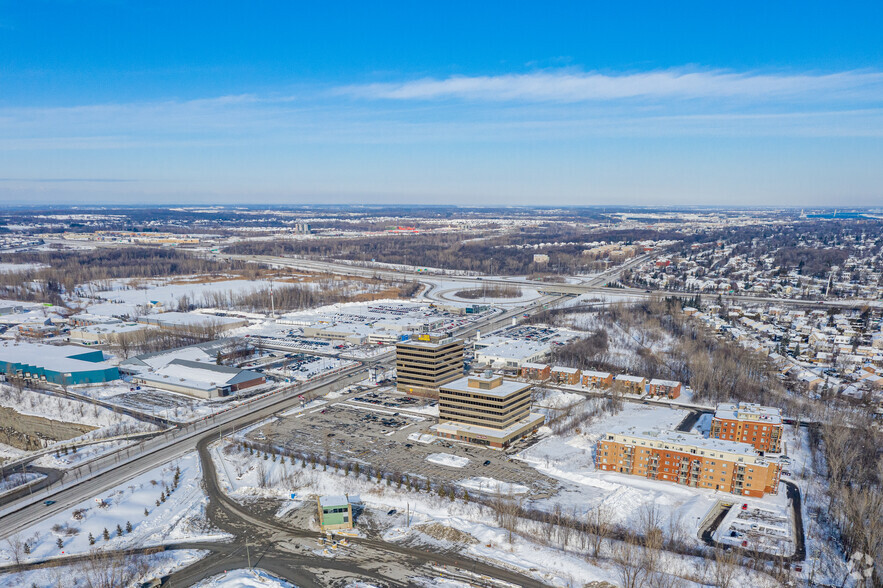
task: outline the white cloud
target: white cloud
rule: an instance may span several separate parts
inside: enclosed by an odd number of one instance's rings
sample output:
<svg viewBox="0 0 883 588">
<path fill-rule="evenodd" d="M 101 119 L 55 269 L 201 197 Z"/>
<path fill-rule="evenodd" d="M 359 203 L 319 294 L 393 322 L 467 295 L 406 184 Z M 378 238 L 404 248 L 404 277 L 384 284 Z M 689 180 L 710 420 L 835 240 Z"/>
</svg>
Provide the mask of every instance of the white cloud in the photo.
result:
<svg viewBox="0 0 883 588">
<path fill-rule="evenodd" d="M 883 73 L 872 71 L 848 71 L 820 74 L 786 74 L 747 72 L 734 72 L 722 70 L 694 71 L 683 69 L 671 69 L 649 72 L 613 74 L 564 70 L 494 76 L 454 76 L 443 79 L 427 78 L 401 82 L 350 85 L 336 89 L 341 94 L 365 98 L 404 100 L 429 100 L 450 98 L 485 101 L 531 101 L 564 102 L 603 101 L 634 98 L 717 98 L 736 97 L 766 100 L 787 98 L 826 99 L 867 99 L 878 100 L 883 93 Z"/>
</svg>

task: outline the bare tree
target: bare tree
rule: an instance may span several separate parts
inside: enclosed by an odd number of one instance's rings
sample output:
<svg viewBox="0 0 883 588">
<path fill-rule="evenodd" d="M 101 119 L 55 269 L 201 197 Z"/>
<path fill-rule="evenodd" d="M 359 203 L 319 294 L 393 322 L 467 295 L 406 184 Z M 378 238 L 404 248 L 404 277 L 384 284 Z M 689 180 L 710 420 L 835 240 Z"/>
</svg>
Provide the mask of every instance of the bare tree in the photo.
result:
<svg viewBox="0 0 883 588">
<path fill-rule="evenodd" d="M 9 548 L 13 561 L 16 565 L 21 565 L 24 552 L 25 542 L 19 533 L 7 537 L 6 542 Z"/>
<path fill-rule="evenodd" d="M 716 547 L 714 554 L 713 581 L 714 585 L 719 588 L 733 588 L 738 573 L 737 558 L 736 553 L 732 550 Z"/>
<path fill-rule="evenodd" d="M 643 585 L 643 579 L 647 576 L 647 571 L 645 567 L 645 562 L 638 539 L 630 535 L 624 540 L 617 543 L 613 550 L 613 558 L 621 584 L 621 588 L 638 588 Z"/>
<path fill-rule="evenodd" d="M 607 507 L 603 505 L 598 505 L 587 514 L 587 523 L 590 534 L 591 557 L 595 558 L 599 557 L 604 540 L 608 538 L 612 529 L 611 518 L 611 514 Z"/>
</svg>

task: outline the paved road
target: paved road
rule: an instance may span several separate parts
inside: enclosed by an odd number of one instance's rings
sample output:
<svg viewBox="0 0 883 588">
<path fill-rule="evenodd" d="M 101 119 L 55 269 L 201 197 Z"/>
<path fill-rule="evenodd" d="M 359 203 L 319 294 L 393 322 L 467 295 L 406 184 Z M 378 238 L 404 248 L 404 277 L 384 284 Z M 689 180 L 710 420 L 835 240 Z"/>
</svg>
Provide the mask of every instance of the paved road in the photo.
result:
<svg viewBox="0 0 883 588">
<path fill-rule="evenodd" d="M 408 579 L 416 575 L 431 575 L 430 565 L 435 564 L 451 567 L 463 567 L 478 573 L 524 586 L 543 586 L 542 583 L 507 569 L 472 560 L 453 552 L 443 552 L 411 547 L 372 538 L 350 538 L 351 547 L 339 549 L 333 559 L 317 556 L 317 540 L 324 535 L 315 531 L 290 527 L 272 515 L 253 510 L 234 501 L 224 494 L 218 484 L 216 470 L 208 448 L 213 439 L 205 439 L 199 443 L 198 450 L 209 502 L 207 515 L 214 526 L 237 537 L 236 545 L 243 546 L 243 540 L 247 537 L 251 546 L 248 554 L 243 550 L 235 554 L 239 561 L 237 567 L 245 567 L 250 555 L 253 565 L 261 567 L 304 588 L 312 586 L 327 586 L 332 578 L 348 575 L 396 586 L 409 585 Z M 171 577 L 172 585 L 183 585 L 226 569 L 231 569 L 231 555 L 221 558 L 212 557 L 196 563 Z"/>
</svg>

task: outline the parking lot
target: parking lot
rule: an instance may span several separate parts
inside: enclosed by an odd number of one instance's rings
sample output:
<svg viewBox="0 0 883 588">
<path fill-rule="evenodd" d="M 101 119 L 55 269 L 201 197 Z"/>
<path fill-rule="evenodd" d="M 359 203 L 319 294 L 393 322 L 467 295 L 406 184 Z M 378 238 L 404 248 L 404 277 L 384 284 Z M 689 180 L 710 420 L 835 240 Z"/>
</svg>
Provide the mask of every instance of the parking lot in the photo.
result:
<svg viewBox="0 0 883 588">
<path fill-rule="evenodd" d="M 292 452 L 310 452 L 382 468 L 386 471 L 451 483 L 470 478 L 481 477 L 504 483 L 516 483 L 529 487 L 528 495 L 536 497 L 549 495 L 556 486 L 556 482 L 519 461 L 511 461 L 506 453 L 493 449 L 439 440 L 426 444 L 416 440 L 419 436 L 431 433 L 430 426 L 438 422 L 434 416 L 418 412 L 432 408 L 432 401 L 407 397 L 388 390 L 376 391 L 361 391 L 349 400 L 328 403 L 309 411 L 276 419 L 247 435 L 255 441 L 271 442 Z M 447 466 L 444 462 L 463 464 L 463 460 L 455 458 L 467 458 L 469 462 L 461 467 Z M 426 461 L 430 455 L 434 461 Z M 488 492 L 494 484 L 488 484 Z"/>
<path fill-rule="evenodd" d="M 791 556 L 794 551 L 793 526 L 790 516 L 790 508 L 786 505 L 760 505 L 753 501 L 735 505 L 719 527 L 717 533 L 719 542 L 776 555 Z"/>
<path fill-rule="evenodd" d="M 126 408 L 149 414 L 158 415 L 168 418 L 185 420 L 191 418 L 193 411 L 199 407 L 204 401 L 179 394 L 144 387 L 139 390 L 135 390 L 114 396 L 106 400 L 111 403 Z"/>
<path fill-rule="evenodd" d="M 393 388 L 380 388 L 366 391 L 365 393 L 351 399 L 350 403 L 364 404 L 428 415 L 437 417 L 438 413 L 437 407 L 438 403 L 436 400 L 414 397 L 396 393 Z"/>
<path fill-rule="evenodd" d="M 536 341 L 544 343 L 562 344 L 576 337 L 576 333 L 565 329 L 532 325 L 516 325 L 494 333 L 493 335 L 500 336 L 515 340 Z"/>
</svg>

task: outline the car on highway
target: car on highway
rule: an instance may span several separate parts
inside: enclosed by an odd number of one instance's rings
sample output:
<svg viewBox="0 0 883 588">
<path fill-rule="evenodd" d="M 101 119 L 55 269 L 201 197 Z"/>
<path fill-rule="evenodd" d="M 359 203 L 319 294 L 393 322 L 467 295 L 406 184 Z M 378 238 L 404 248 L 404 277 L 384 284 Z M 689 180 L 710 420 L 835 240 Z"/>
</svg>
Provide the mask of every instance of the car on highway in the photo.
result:
<svg viewBox="0 0 883 588">
<path fill-rule="evenodd" d="M 483 465 L 486 466 L 490 465 L 491 463 L 491 461 L 489 460 L 485 460 Z"/>
<path fill-rule="evenodd" d="M 45 506 L 50 506 L 56 503 L 56 501 L 54 500 L 45 500 L 44 503 Z"/>
</svg>

